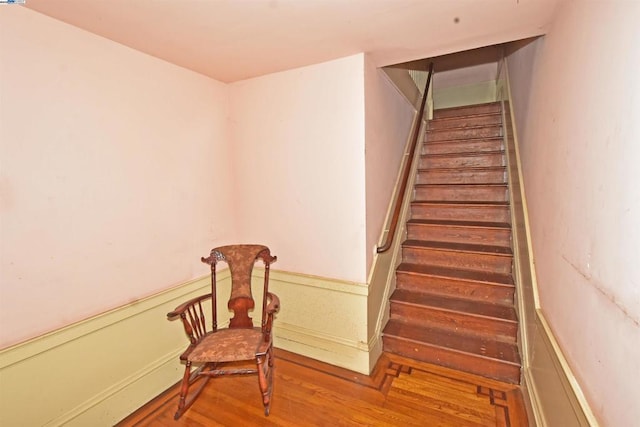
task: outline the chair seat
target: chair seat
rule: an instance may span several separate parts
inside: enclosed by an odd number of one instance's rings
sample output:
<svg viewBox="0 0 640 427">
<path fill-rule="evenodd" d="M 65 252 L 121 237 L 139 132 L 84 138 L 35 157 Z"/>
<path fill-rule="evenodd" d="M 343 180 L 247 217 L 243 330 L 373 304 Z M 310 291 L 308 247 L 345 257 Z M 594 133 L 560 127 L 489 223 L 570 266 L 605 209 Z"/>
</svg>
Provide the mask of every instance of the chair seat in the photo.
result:
<svg viewBox="0 0 640 427">
<path fill-rule="evenodd" d="M 196 347 L 191 353 L 187 359 L 193 362 L 228 362 L 243 361 L 255 359 L 257 349 L 263 337 L 261 328 L 258 327 L 254 328 L 246 328 L 222 329 L 208 334 Z"/>
</svg>

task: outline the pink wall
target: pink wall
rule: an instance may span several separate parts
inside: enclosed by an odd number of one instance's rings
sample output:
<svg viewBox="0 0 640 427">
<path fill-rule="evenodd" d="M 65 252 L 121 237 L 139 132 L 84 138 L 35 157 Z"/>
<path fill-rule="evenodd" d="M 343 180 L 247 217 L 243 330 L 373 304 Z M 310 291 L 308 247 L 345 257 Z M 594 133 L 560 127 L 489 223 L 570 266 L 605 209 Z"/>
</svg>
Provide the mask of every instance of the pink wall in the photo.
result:
<svg viewBox="0 0 640 427">
<path fill-rule="evenodd" d="M 366 148 L 365 152 L 366 198 L 366 238 L 367 272 L 371 268 L 375 252 L 374 248 L 380 243 L 380 236 L 406 145 L 415 112 L 415 108 L 411 104 L 397 89 L 382 70 L 375 67 L 369 56 L 365 56 L 365 134 Z"/>
<path fill-rule="evenodd" d="M 240 82 L 229 86 L 143 54 L 29 10 L 17 7 L 3 9 L 0 15 L 1 81 L 0 127 L 2 168 L 0 177 L 1 215 L 0 323 L 15 326 L 0 329 L 0 348 L 42 334 L 206 274 L 199 260 L 214 245 L 242 241 L 264 242 L 280 257 L 277 269 L 362 283 L 366 282 L 414 109 L 362 54 Z"/>
<path fill-rule="evenodd" d="M 562 4 L 546 39 L 523 47 L 509 56 L 509 68 L 518 123 L 526 193 L 528 203 L 541 307 L 595 414 L 602 424 L 614 426 L 635 425 L 640 417 L 640 391 L 636 385 L 640 374 L 640 196 L 640 119 L 640 42 L 640 4 L 635 2 L 574 2 Z"/>
<path fill-rule="evenodd" d="M 231 109 L 234 164 L 236 168 L 235 187 L 239 240 L 261 241 L 270 246 L 279 257 L 277 269 L 360 282 L 366 282 L 364 138 L 364 95 L 363 54 L 238 82 L 231 85 Z"/>
<path fill-rule="evenodd" d="M 207 273 L 198 260 L 217 241 L 225 241 L 234 236 L 234 221 L 228 208 L 231 202 L 228 156 L 228 87 L 220 83 L 20 7 L 4 7 L 0 12 L 0 235 L 0 348 L 154 293 Z"/>
</svg>

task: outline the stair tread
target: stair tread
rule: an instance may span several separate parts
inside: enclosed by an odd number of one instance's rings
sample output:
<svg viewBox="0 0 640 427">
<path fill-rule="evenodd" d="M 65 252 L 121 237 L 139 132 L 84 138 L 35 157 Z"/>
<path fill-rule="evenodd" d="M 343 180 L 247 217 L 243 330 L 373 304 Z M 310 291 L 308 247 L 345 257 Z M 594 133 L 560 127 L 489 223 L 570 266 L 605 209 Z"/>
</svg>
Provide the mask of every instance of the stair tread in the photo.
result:
<svg viewBox="0 0 640 427">
<path fill-rule="evenodd" d="M 415 204 L 432 204 L 440 206 L 447 205 L 463 206 L 466 205 L 477 207 L 481 206 L 502 207 L 509 207 L 509 201 L 465 201 L 453 200 L 449 201 L 445 200 L 415 200 L 410 203 Z M 458 184 L 448 184 L 451 185 L 460 185 Z"/>
<path fill-rule="evenodd" d="M 409 224 L 417 224 L 445 226 L 470 227 L 473 228 L 486 228 L 507 229 L 511 228 L 510 224 L 503 222 L 475 221 L 453 220 L 419 219 L 411 219 L 406 222 Z"/>
<path fill-rule="evenodd" d="M 403 247 L 412 247 L 436 249 L 458 252 L 470 252 L 499 255 L 512 256 L 512 251 L 510 247 L 506 246 L 475 244 L 451 242 L 430 241 L 424 240 L 406 240 L 402 243 Z"/>
<path fill-rule="evenodd" d="M 465 353 L 488 359 L 499 360 L 505 363 L 519 366 L 520 359 L 519 358 L 516 344 L 490 339 L 486 337 L 471 335 L 463 335 L 447 330 L 435 328 L 423 327 L 404 323 L 401 321 L 392 319 L 387 324 L 382 333 L 386 336 L 390 336 L 419 343 L 424 343 Z"/>
<path fill-rule="evenodd" d="M 434 109 L 434 116 L 441 113 L 462 112 L 480 108 L 500 108 L 500 102 L 489 102 L 487 103 L 471 104 L 467 105 L 463 105 L 452 107 L 438 108 Z M 464 117 L 465 112 L 459 115 Z M 480 113 L 488 113 L 486 110 Z M 448 117 L 458 117 L 456 116 L 445 116 Z M 494 112 L 501 112 L 499 110 Z M 480 114 L 479 112 L 475 114 Z"/>
<path fill-rule="evenodd" d="M 457 279 L 466 281 L 487 283 L 500 286 L 514 287 L 512 275 L 491 272 L 487 271 L 469 270 L 424 264 L 401 263 L 397 268 L 397 272 L 410 274 L 425 275 L 440 277 Z"/>
<path fill-rule="evenodd" d="M 434 111 L 445 111 L 462 110 L 477 107 L 481 107 L 500 106 L 500 102 L 498 101 L 491 101 L 493 102 L 488 102 L 472 104 L 462 105 L 457 106 L 440 108 L 434 109 Z"/>
<path fill-rule="evenodd" d="M 477 157 L 489 155 L 504 155 L 504 150 L 493 150 L 491 151 L 477 151 L 463 152 L 443 153 L 423 154 L 419 156 L 422 158 L 436 158 L 459 157 Z"/>
<path fill-rule="evenodd" d="M 485 117 L 485 116 L 489 117 L 496 116 L 501 117 L 501 112 L 478 112 L 480 113 L 475 113 L 463 114 L 455 116 L 440 117 L 431 119 L 430 121 L 443 121 L 458 120 L 468 118 Z M 448 110 L 446 109 L 435 109 L 434 112 L 439 111 Z"/>
<path fill-rule="evenodd" d="M 491 123 L 489 124 L 478 124 L 467 126 L 459 126 L 447 128 L 437 129 L 427 129 L 426 132 L 427 134 L 432 133 L 452 131 L 463 130 L 468 130 L 488 128 L 501 128 L 503 124 L 499 123 Z"/>
<path fill-rule="evenodd" d="M 487 136 L 485 137 L 468 137 L 452 139 L 444 140 L 438 140 L 432 141 L 428 140 L 424 140 L 423 144 L 427 145 L 452 144 L 470 142 L 475 142 L 498 141 L 502 141 L 504 137 L 500 136 Z"/>
<path fill-rule="evenodd" d="M 422 187 L 444 187 L 448 186 L 467 187 L 507 187 L 508 184 L 504 183 L 472 183 L 454 184 L 456 183 L 450 184 L 441 184 L 435 183 L 433 184 L 415 184 L 415 188 Z"/>
<path fill-rule="evenodd" d="M 506 170 L 506 166 L 488 166 L 480 167 L 474 166 L 470 167 L 458 166 L 456 167 L 431 167 L 427 168 L 419 167 L 417 172 L 436 171 L 455 171 L 474 172 L 495 171 L 499 170 L 504 171 Z"/>
<path fill-rule="evenodd" d="M 449 311 L 459 312 L 464 314 L 478 316 L 513 323 L 517 322 L 517 317 L 513 308 L 505 305 L 444 296 L 437 295 L 415 291 L 396 289 L 390 297 L 391 302 L 403 304 L 423 306 Z"/>
</svg>

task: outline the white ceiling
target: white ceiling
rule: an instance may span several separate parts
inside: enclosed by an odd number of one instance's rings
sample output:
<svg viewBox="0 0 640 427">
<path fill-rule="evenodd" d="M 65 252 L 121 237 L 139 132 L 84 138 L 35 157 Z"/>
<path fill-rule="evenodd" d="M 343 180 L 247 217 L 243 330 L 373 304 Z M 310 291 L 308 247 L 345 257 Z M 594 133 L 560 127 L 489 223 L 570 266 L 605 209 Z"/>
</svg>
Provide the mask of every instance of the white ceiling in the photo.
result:
<svg viewBox="0 0 640 427">
<path fill-rule="evenodd" d="M 366 51 L 378 67 L 544 34 L 559 0 L 27 0 L 26 7 L 149 54 L 225 82 L 231 82 L 329 60 Z"/>
</svg>

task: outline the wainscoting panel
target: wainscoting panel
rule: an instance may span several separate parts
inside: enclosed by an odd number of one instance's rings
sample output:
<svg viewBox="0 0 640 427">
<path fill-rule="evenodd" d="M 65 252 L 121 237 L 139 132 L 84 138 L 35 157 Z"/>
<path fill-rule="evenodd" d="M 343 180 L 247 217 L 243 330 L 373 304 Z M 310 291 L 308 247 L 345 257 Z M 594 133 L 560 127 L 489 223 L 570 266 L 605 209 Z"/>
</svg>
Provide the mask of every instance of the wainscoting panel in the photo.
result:
<svg viewBox="0 0 640 427">
<path fill-rule="evenodd" d="M 271 270 L 271 290 L 281 299 L 281 309 L 274 324 L 274 345 L 279 348 L 354 371 L 369 374 L 369 348 L 367 336 L 367 304 L 368 288 L 366 284 Z M 256 275 L 262 274 L 257 270 Z"/>
<path fill-rule="evenodd" d="M 177 357 L 186 347 L 187 341 L 180 323 L 166 321 L 166 314 L 183 301 L 208 292 L 209 280 L 207 276 L 122 307 L 0 351 L 0 425 L 5 426 L 107 426 L 112 425 L 178 381 L 183 369 Z"/>
<path fill-rule="evenodd" d="M 111 426 L 180 380 L 184 368 L 178 358 L 188 343 L 180 321 L 166 321 L 167 313 L 186 300 L 209 292 L 209 275 L 158 294 L 0 351 L 0 426 Z M 282 307 L 274 325 L 274 340 L 276 347 L 359 372 L 369 374 L 369 349 L 366 336 L 367 302 L 368 287 L 364 284 L 271 270 L 271 290 L 279 296 Z M 217 274 L 220 284 L 219 324 L 225 327 L 229 319 L 226 303 L 230 290 L 229 270 L 223 270 Z M 256 286 L 263 277 L 263 270 L 256 268 L 253 279 Z M 257 297 L 256 306 L 260 307 L 261 301 Z"/>
</svg>

